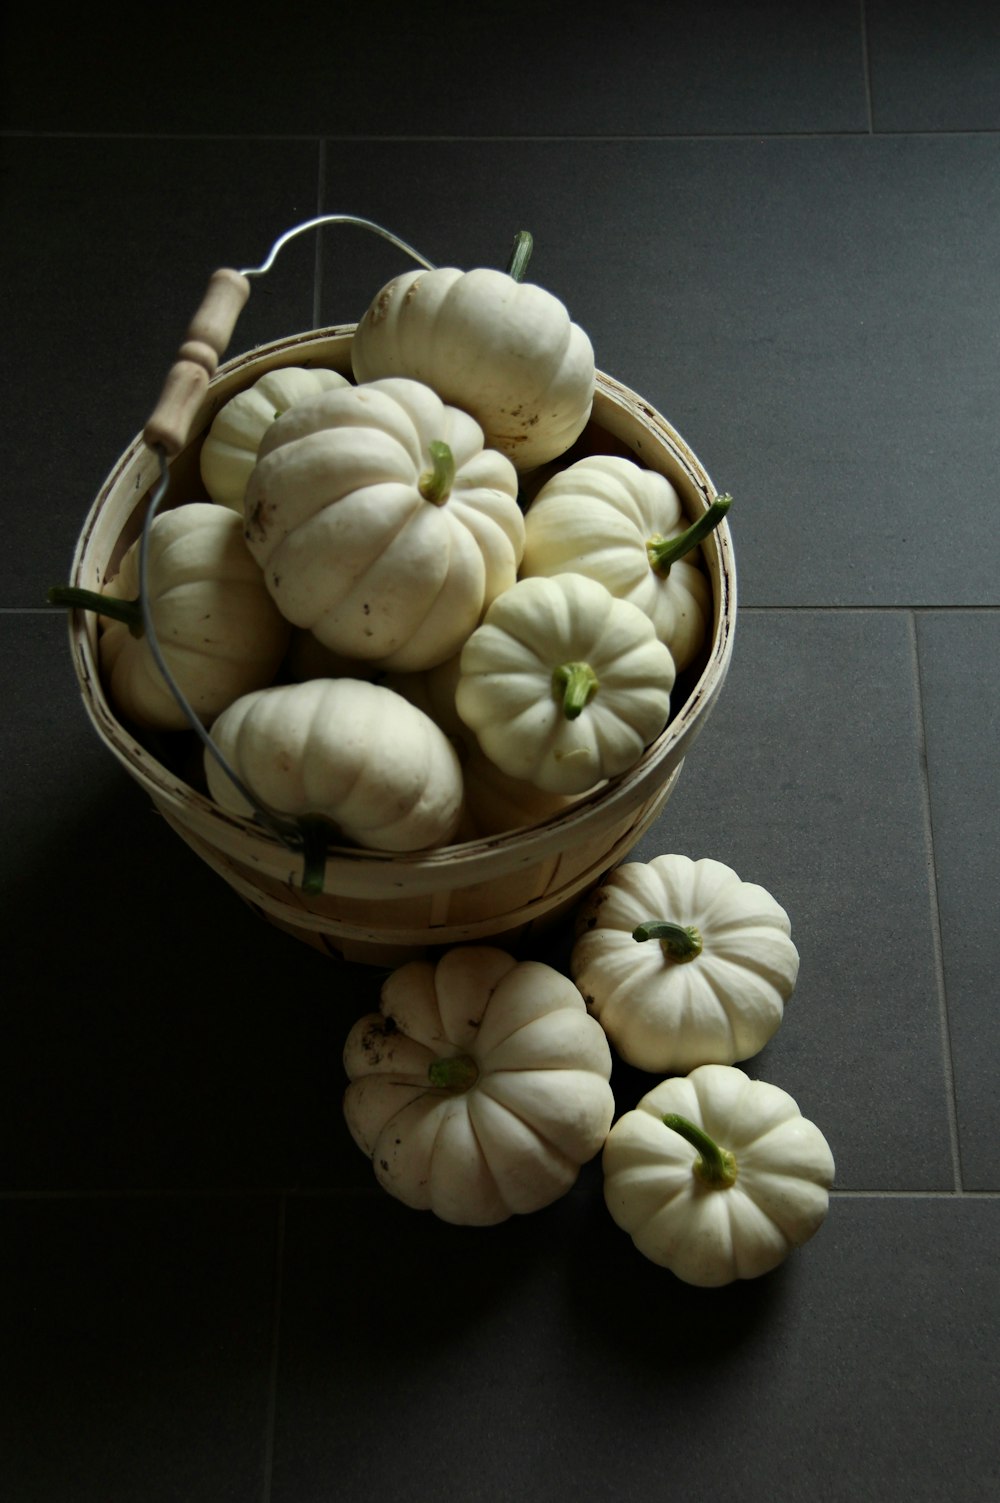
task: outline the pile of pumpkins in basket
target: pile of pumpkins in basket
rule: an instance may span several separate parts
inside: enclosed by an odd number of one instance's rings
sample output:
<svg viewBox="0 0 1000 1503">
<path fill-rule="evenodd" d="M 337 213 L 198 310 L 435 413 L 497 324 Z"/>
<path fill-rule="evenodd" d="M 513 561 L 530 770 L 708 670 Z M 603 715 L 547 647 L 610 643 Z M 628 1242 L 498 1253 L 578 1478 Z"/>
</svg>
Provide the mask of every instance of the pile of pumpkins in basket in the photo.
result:
<svg viewBox="0 0 1000 1503">
<path fill-rule="evenodd" d="M 353 382 L 332 370 L 289 367 L 272 370 L 221 406 L 201 446 L 201 476 L 210 499 L 172 507 L 149 527 L 144 601 L 169 672 L 221 755 L 204 757 L 207 791 L 227 811 L 252 815 L 246 793 L 283 816 L 326 820 L 337 839 L 378 851 L 417 851 L 539 823 L 634 764 L 667 723 L 676 675 L 698 657 L 711 619 L 711 591 L 697 546 L 729 507 L 722 496 L 692 525 L 670 480 L 630 458 L 599 453 L 563 459 L 588 425 L 596 383 L 593 346 L 556 297 L 509 271 L 436 269 L 400 275 L 375 295 L 352 339 Z M 619 867 L 581 906 L 569 975 L 489 946 L 466 946 L 397 968 L 384 985 L 380 1010 L 352 1027 L 345 1048 L 347 1125 L 388 1192 L 454 1223 L 485 1225 L 553 1203 L 602 1148 L 608 1208 L 643 1253 L 693 1283 L 713 1285 L 766 1272 L 819 1228 L 834 1168 L 826 1140 L 786 1093 L 734 1068 L 772 1038 L 799 970 L 787 915 L 769 894 L 716 861 L 671 855 Z M 114 708 L 135 727 L 171 731 L 189 722 L 143 636 L 138 541 L 99 596 L 53 591 L 54 601 L 99 611 L 101 672 Z M 631 1064 L 668 1077 L 613 1125 L 612 1046 Z"/>
</svg>

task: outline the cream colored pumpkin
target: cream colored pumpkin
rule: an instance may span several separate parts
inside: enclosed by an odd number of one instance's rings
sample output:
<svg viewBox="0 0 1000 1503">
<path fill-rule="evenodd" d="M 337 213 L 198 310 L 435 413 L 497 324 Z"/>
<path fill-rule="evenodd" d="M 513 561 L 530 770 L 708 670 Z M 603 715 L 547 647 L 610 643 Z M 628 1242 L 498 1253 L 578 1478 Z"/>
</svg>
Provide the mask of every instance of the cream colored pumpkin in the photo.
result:
<svg viewBox="0 0 1000 1503">
<path fill-rule="evenodd" d="M 427 716 L 389 689 L 362 680 L 319 680 L 276 686 L 243 697 L 226 710 L 211 727 L 211 738 L 247 789 L 267 808 L 290 817 L 317 816 L 333 824 L 344 840 L 370 849 L 393 851 L 420 850 L 448 843 L 460 825 L 463 792 L 461 770 L 452 744 Z M 205 770 L 210 793 L 223 808 L 248 817 L 253 811 L 213 756 L 206 751 Z"/>
<path fill-rule="evenodd" d="M 338 372 L 323 368 L 285 367 L 266 372 L 253 385 L 229 398 L 218 411 L 205 438 L 200 455 L 200 470 L 203 483 L 211 499 L 236 511 L 242 516 L 246 485 L 256 461 L 261 440 L 273 421 L 289 408 L 326 390 L 349 386 L 348 380 Z"/>
<path fill-rule="evenodd" d="M 148 542 L 147 607 L 166 668 L 198 719 L 207 724 L 238 696 L 272 681 L 284 655 L 290 630 L 268 595 L 260 570 L 245 548 L 240 520 L 234 513 L 202 501 L 159 513 L 150 525 Z M 162 673 L 143 630 L 140 584 L 140 539 L 135 540 L 123 556 L 117 574 L 100 593 L 68 588 L 49 593 L 53 602 L 95 610 L 100 618 L 99 661 L 110 699 L 122 716 L 142 727 L 161 730 L 187 730 L 189 721 Z"/>
<path fill-rule="evenodd" d="M 399 378 L 328 392 L 295 407 L 273 423 L 262 442 L 245 500 L 246 540 L 281 611 L 294 625 L 309 629 L 323 645 L 344 656 L 376 661 L 385 669 L 420 670 L 441 662 L 457 651 L 493 599 L 513 584 L 523 550 L 524 522 L 517 501 L 517 472 L 500 453 L 484 449 L 481 428 L 465 413 L 445 405 L 426 385 Z"/>
<path fill-rule="evenodd" d="M 603 780 L 625 772 L 666 725 L 675 673 L 671 652 L 657 639 L 649 618 L 632 603 L 616 599 L 603 585 L 580 574 L 522 580 L 497 599 L 462 651 L 455 700 L 459 716 L 474 733 L 484 753 L 511 777 L 520 778 L 552 793 L 584 793 Z"/>
<path fill-rule="evenodd" d="M 705 641 L 712 612 L 712 595 L 708 577 L 700 563 L 698 545 L 667 566 L 657 560 L 665 545 L 681 537 L 689 527 L 677 490 L 665 476 L 620 456 L 595 455 L 580 460 L 554 475 L 541 487 L 527 511 L 525 552 L 520 572 L 522 577 L 577 572 L 599 580 L 617 597 L 631 601 L 651 618 L 658 636 L 670 649 L 678 671 L 690 665 Z"/>
<path fill-rule="evenodd" d="M 835 1168 L 829 1145 L 817 1125 L 803 1117 L 795 1100 L 785 1091 L 764 1081 L 755 1081 L 733 1066 L 708 1064 L 657 1085 L 613 1125 L 603 1151 L 604 1194 L 610 1214 L 643 1255 L 689 1284 L 715 1288 L 740 1279 L 753 1279 L 770 1271 L 817 1232 L 827 1213 Z"/>
<path fill-rule="evenodd" d="M 761 885 L 742 881 L 731 867 L 706 857 L 695 861 L 683 854 L 663 854 L 646 863 L 629 862 L 617 867 L 585 901 L 578 912 L 570 970 L 591 1012 L 602 1024 L 617 1052 L 631 1065 L 653 1072 L 684 1072 L 704 1063 L 732 1064 L 758 1053 L 778 1029 L 799 972 L 799 954 L 790 936 L 790 917 Z"/>
<path fill-rule="evenodd" d="M 427 383 L 446 401 L 471 413 L 483 429 L 488 445 L 503 452 L 521 470 L 531 469 L 564 453 L 581 433 L 590 416 L 595 388 L 594 352 L 589 338 L 571 319 L 563 303 L 539 285 L 519 282 L 505 272 L 484 268 L 463 272 L 452 267 L 406 272 L 380 289 L 359 323 L 352 344 L 352 365 L 359 382 L 390 376 L 404 376 Z"/>
<path fill-rule="evenodd" d="M 541 1209 L 568 1192 L 583 1165 L 599 1152 L 612 1121 L 611 1060 L 606 1040 L 566 976 L 538 961 L 520 961 L 494 947 L 474 946 L 448 950 L 438 962 L 416 961 L 395 970 L 383 986 L 379 1012 L 362 1017 L 351 1029 L 344 1048 L 344 1066 L 350 1081 L 344 1097 L 344 1115 L 355 1142 L 372 1161 L 378 1183 L 410 1207 L 429 1210 L 447 1222 L 482 1226 Z"/>
</svg>

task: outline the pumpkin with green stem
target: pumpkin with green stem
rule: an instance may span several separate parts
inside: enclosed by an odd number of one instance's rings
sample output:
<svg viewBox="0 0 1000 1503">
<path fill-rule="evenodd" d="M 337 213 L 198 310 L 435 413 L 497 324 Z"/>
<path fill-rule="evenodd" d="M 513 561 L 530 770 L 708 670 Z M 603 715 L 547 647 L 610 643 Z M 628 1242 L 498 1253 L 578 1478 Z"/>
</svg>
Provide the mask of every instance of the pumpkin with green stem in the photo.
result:
<svg viewBox="0 0 1000 1503">
<path fill-rule="evenodd" d="M 376 1178 L 385 1190 L 412 1208 L 429 1210 L 447 1222 L 481 1227 L 541 1209 L 570 1191 L 583 1165 L 601 1150 L 613 1117 L 608 1043 L 566 976 L 539 961 L 520 961 L 495 946 L 469 946 L 447 950 L 438 962 L 413 961 L 395 970 L 383 986 L 379 1011 L 356 1021 L 345 1042 L 344 1064 L 349 1080 L 343 1103 L 348 1128 L 359 1147 L 372 1161 Z"/>
<path fill-rule="evenodd" d="M 827 1214 L 835 1167 L 830 1147 L 819 1128 L 803 1116 L 791 1095 L 770 1083 L 751 1080 L 735 1066 L 703 1065 L 686 1075 L 663 1080 L 618 1119 L 609 1133 L 602 1155 L 605 1203 L 616 1224 L 629 1234 L 640 1253 L 687 1283 L 711 1288 L 767 1274 L 817 1232 Z"/>
<path fill-rule="evenodd" d="M 523 517 L 517 503 L 517 474 L 505 456 L 484 447 L 481 428 L 468 414 L 445 404 L 430 388 L 410 379 L 391 379 L 326 392 L 292 408 L 272 424 L 263 438 L 245 498 L 245 537 L 281 613 L 296 626 L 309 629 L 322 645 L 345 657 L 378 662 L 382 668 L 415 671 L 433 666 L 458 650 L 493 599 L 513 584 L 523 550 Z"/>
<path fill-rule="evenodd" d="M 231 510 L 206 502 L 192 502 L 158 514 L 149 526 L 146 606 L 166 668 L 199 720 L 206 725 L 239 696 L 272 682 L 287 648 L 290 629 L 270 597 L 259 568 L 245 547 L 241 519 Z M 157 730 L 187 730 L 190 722 L 158 665 L 145 632 L 140 587 L 140 538 L 124 554 L 115 577 L 100 592 L 60 586 L 48 592 L 51 603 L 95 611 L 100 618 L 99 663 L 109 696 L 118 712 L 137 726 Z"/>
<path fill-rule="evenodd" d="M 591 413 L 596 381 L 593 347 L 586 333 L 572 321 L 564 304 L 545 288 L 523 281 L 532 238 L 521 231 L 506 271 L 479 268 L 464 272 L 454 268 L 419 269 L 394 278 L 379 291 L 360 320 L 352 344 L 352 366 L 361 383 L 389 376 L 405 376 L 428 384 L 446 401 L 471 413 L 484 431 L 487 444 L 505 454 L 521 470 L 532 469 L 564 453 L 584 429 Z"/>
<path fill-rule="evenodd" d="M 711 621 L 712 595 L 708 577 L 700 562 L 700 543 L 726 516 L 732 497 L 718 496 L 695 522 L 687 522 L 678 492 L 665 476 L 621 456 L 595 455 L 580 460 L 555 474 L 539 490 L 526 513 L 526 542 L 520 577 L 577 572 L 599 580 L 617 597 L 631 601 L 651 617 L 658 636 L 670 649 L 679 672 L 692 662 L 703 645 Z"/>
<path fill-rule="evenodd" d="M 385 852 L 421 850 L 449 843 L 461 820 L 463 791 L 461 770 L 452 744 L 428 716 L 389 689 L 366 681 L 347 679 L 313 679 L 302 683 L 272 686 L 240 697 L 211 725 L 211 739 L 240 782 L 267 810 L 293 821 L 325 822 L 331 839 Z M 210 793 L 221 807 L 248 818 L 255 811 L 216 758 L 205 752 L 205 771 Z"/>
<path fill-rule="evenodd" d="M 570 970 L 593 1015 L 600 1021 L 617 1052 L 630 1064 L 650 1072 L 685 1072 L 704 1063 L 732 1064 L 758 1053 L 776 1032 L 798 976 L 799 960 L 787 912 L 761 885 L 743 881 L 729 865 L 707 858 L 695 860 L 681 854 L 663 854 L 646 863 L 628 862 L 618 867 L 588 896 L 578 912 Z"/>
<path fill-rule="evenodd" d="M 510 776 L 526 780 L 549 792 L 578 795 L 630 768 L 667 724 L 675 671 L 670 651 L 657 639 L 649 617 L 629 602 L 616 599 L 603 585 L 581 574 L 522 579 L 496 600 L 462 650 L 455 704 L 462 721 L 474 732 L 484 753 Z"/>
</svg>

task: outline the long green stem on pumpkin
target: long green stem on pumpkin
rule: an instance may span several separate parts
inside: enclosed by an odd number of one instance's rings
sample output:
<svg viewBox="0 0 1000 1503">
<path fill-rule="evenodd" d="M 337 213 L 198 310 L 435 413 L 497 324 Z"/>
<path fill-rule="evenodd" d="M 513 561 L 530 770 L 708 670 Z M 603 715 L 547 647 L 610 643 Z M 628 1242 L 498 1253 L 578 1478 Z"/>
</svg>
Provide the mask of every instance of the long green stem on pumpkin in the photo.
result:
<svg viewBox="0 0 1000 1503">
<path fill-rule="evenodd" d="M 669 1113 L 662 1118 L 664 1125 L 683 1136 L 700 1154 L 693 1167 L 693 1171 L 697 1178 L 711 1188 L 727 1188 L 736 1182 L 737 1166 L 735 1157 L 731 1152 L 720 1147 L 705 1130 L 679 1114 Z"/>
<path fill-rule="evenodd" d="M 506 271 L 511 278 L 519 283 L 523 281 L 533 249 L 533 238 L 530 232 L 526 230 L 519 230 L 515 237 Z"/>
<path fill-rule="evenodd" d="M 572 720 L 578 717 L 597 691 L 599 682 L 591 666 L 587 662 L 577 661 L 564 664 L 554 669 L 552 676 L 553 693 L 560 704 L 565 718 Z"/>
<path fill-rule="evenodd" d="M 732 495 L 726 494 L 716 498 L 698 520 L 681 533 L 671 538 L 655 536 L 647 540 L 646 549 L 651 568 L 661 577 L 666 578 L 672 565 L 695 547 L 716 528 L 726 515 L 732 503 Z"/>
<path fill-rule="evenodd" d="M 692 926 L 683 926 L 667 920 L 648 920 L 636 926 L 632 932 L 633 939 L 639 942 L 658 940 L 665 954 L 676 961 L 684 962 L 696 959 L 702 953 L 703 941 L 700 932 Z"/>
<path fill-rule="evenodd" d="M 141 638 L 144 633 L 142 609 L 140 599 L 127 600 L 74 586 L 55 586 L 47 592 L 49 604 L 93 611 L 105 617 L 125 624 L 133 637 Z"/>
</svg>

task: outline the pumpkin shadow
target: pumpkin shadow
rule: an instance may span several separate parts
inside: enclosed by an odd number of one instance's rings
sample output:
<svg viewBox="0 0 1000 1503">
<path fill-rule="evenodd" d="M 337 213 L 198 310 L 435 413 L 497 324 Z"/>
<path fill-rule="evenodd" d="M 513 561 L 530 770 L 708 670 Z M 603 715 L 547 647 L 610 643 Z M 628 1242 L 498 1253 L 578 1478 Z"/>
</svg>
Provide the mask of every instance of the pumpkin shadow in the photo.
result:
<svg viewBox="0 0 1000 1503">
<path fill-rule="evenodd" d="M 580 1209 L 580 1242 L 567 1267 L 567 1296 L 575 1321 L 612 1367 L 647 1370 L 670 1384 L 725 1369 L 762 1343 L 770 1344 L 784 1327 L 783 1315 L 795 1280 L 794 1260 L 758 1279 L 737 1281 L 719 1288 L 703 1288 L 687 1284 L 640 1254 L 627 1234 L 614 1223 L 604 1203 L 599 1161 L 594 1167 L 592 1191 Z"/>
<path fill-rule="evenodd" d="M 639 1382 L 666 1398 L 696 1387 L 742 1382 L 761 1349 L 786 1341 L 795 1269 L 788 1263 L 763 1278 L 714 1289 L 694 1288 L 642 1257 L 605 1210 L 599 1160 L 586 1165 L 571 1193 L 546 1209 L 487 1228 L 454 1227 L 375 1192 L 346 1203 L 305 1198 L 289 1206 L 290 1243 L 295 1249 L 289 1271 L 289 1338 L 299 1357 L 324 1370 L 347 1332 L 364 1329 L 355 1349 L 361 1383 L 379 1386 L 388 1371 L 401 1383 L 433 1382 L 466 1371 L 475 1382 L 486 1353 L 495 1353 L 499 1368 L 510 1370 L 523 1360 L 526 1372 L 544 1371 L 574 1386 Z M 408 1311 L 405 1323 L 398 1320 L 401 1301 Z"/>
<path fill-rule="evenodd" d="M 715 1289 L 689 1285 L 638 1252 L 628 1235 L 615 1224 L 604 1202 L 600 1155 L 584 1171 L 590 1188 L 579 1209 L 581 1228 L 579 1242 L 587 1257 L 574 1256 L 568 1267 L 568 1294 L 578 1319 L 612 1359 L 663 1373 L 667 1364 L 673 1375 L 711 1372 L 735 1360 L 741 1348 L 754 1345 L 765 1331 L 771 1335 L 781 1323 L 781 1313 L 795 1279 L 794 1259 L 757 1280 L 741 1280 Z M 630 1066 L 613 1053 L 612 1085 L 616 1120 L 633 1109 L 661 1078 Z"/>
<path fill-rule="evenodd" d="M 553 1265 L 551 1231 L 546 1232 L 546 1213 L 513 1218 L 491 1227 L 452 1226 L 427 1211 L 415 1211 L 374 1186 L 369 1193 L 344 1197 L 292 1196 L 288 1202 L 286 1246 L 286 1296 L 283 1326 L 290 1348 L 322 1372 L 338 1366 L 345 1339 L 354 1336 L 351 1358 L 358 1386 L 384 1387 L 388 1374 L 404 1386 L 476 1367 L 484 1351 L 515 1347 L 537 1327 L 535 1313 L 550 1300 Z"/>
</svg>

